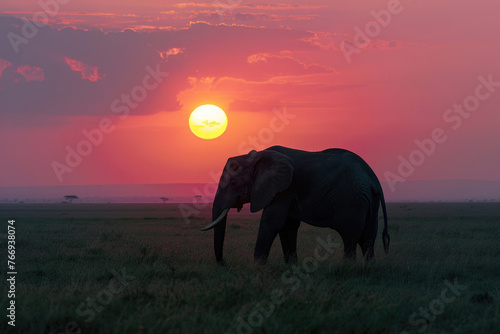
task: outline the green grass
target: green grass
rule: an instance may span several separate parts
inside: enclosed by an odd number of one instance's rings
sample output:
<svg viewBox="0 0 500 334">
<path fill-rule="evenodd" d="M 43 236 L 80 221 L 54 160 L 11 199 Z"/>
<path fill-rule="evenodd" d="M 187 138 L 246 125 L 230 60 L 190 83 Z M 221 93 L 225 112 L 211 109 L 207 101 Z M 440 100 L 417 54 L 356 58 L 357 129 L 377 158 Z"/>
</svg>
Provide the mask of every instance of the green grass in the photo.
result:
<svg viewBox="0 0 500 334">
<path fill-rule="evenodd" d="M 213 252 L 213 233 L 198 231 L 210 218 L 209 207 L 186 224 L 175 204 L 68 204 L 21 204 L 0 206 L 0 233 L 6 233 L 8 218 L 16 218 L 17 275 L 16 290 L 16 328 L 9 327 L 5 315 L 0 318 L 0 333 L 64 333 L 66 325 L 76 323 L 83 333 L 239 333 L 263 333 L 417 333 L 425 327 L 425 333 L 500 333 L 500 278 L 500 203 L 435 203 L 389 204 L 389 230 L 392 238 L 389 255 L 383 253 L 380 231 L 376 246 L 376 262 L 364 265 L 358 248 L 358 261 L 346 264 L 342 258 L 342 247 L 338 248 L 326 260 L 311 264 L 318 237 L 325 239 L 329 233 L 335 242 L 342 243 L 336 231 L 301 225 L 299 232 L 299 267 L 305 265 L 312 272 L 293 274 L 294 268 L 283 263 L 279 239 L 275 240 L 268 264 L 264 267 L 255 267 L 252 257 L 260 216 L 244 210 L 240 213 L 230 213 L 226 238 L 225 255 L 228 267 L 216 267 Z M 447 281 L 455 280 L 465 288 L 456 299 L 440 309 L 438 301 Z M 87 298 L 105 301 L 93 317 L 85 313 Z M 428 309 L 433 304 L 439 314 L 423 325 L 425 318 L 418 314 L 422 308 Z M 126 286 L 115 282 L 113 270 L 130 275 Z M 1 304 L 4 311 L 8 303 L 6 289 L 2 288 Z M 6 287 L 6 261 L 2 260 L 2 286 Z M 6 240 L 1 238 L 2 259 L 6 258 Z M 415 312 L 417 325 L 412 325 L 408 318 Z"/>
</svg>

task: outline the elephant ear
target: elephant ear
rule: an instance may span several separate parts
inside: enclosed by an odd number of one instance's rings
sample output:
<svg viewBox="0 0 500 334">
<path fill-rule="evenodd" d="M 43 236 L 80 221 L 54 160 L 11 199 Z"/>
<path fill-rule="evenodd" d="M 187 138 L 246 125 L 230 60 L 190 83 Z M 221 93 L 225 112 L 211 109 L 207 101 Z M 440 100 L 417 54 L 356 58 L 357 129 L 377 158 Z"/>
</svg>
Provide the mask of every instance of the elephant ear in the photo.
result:
<svg viewBox="0 0 500 334">
<path fill-rule="evenodd" d="M 283 154 L 273 151 L 262 151 L 260 152 L 253 152 L 252 159 L 255 163 L 254 172 L 254 178 L 251 195 L 251 212 L 256 212 L 261 210 L 271 203 L 276 194 L 288 188 L 291 183 L 294 169 L 292 164 L 289 158 Z"/>
</svg>

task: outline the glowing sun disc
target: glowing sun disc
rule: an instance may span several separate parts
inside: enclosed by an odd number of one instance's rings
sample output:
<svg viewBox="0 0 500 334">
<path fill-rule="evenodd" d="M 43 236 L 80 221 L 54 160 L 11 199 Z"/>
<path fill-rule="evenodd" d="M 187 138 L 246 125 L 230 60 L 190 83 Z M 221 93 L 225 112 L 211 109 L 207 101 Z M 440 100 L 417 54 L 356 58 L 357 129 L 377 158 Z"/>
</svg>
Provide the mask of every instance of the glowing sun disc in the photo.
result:
<svg viewBox="0 0 500 334">
<path fill-rule="evenodd" d="M 189 125 L 191 130 L 194 134 L 200 138 L 205 139 L 213 139 L 218 137 L 224 133 L 227 127 L 227 119 L 226 115 L 222 109 L 214 105 L 207 104 L 197 107 L 191 114 L 189 118 Z"/>
</svg>

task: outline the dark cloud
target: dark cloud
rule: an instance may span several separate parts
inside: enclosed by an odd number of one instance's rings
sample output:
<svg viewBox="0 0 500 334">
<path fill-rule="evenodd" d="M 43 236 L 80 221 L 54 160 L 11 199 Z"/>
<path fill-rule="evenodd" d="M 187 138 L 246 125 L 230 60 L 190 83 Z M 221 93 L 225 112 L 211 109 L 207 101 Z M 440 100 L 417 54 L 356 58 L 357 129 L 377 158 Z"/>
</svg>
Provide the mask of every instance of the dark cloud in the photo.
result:
<svg viewBox="0 0 500 334">
<path fill-rule="evenodd" d="M 229 104 L 229 111 L 240 111 L 263 112 L 268 112 L 272 110 L 281 107 L 282 103 L 278 101 L 272 102 L 270 101 L 266 102 L 256 101 L 254 100 L 236 99 Z"/>
<path fill-rule="evenodd" d="M 147 67 L 155 68 L 159 64 L 162 71 L 170 74 L 158 88 L 148 92 L 147 98 L 131 111 L 135 114 L 146 114 L 161 111 L 174 111 L 180 108 L 176 95 L 189 88 L 188 77 L 232 77 L 255 81 L 264 81 L 274 76 L 318 73 L 330 71 L 317 65 L 306 66 L 288 57 L 269 57 L 263 62 L 249 63 L 247 59 L 250 55 L 262 53 L 277 54 L 283 51 L 306 51 L 318 48 L 303 40 L 311 37 L 312 33 L 289 30 L 256 28 L 240 26 L 216 25 L 197 23 L 184 29 L 147 32 L 136 32 L 132 30 L 105 33 L 100 30 L 85 30 L 66 28 L 58 30 L 47 26 L 40 28 L 35 36 L 19 46 L 20 51 L 16 54 L 7 38 L 0 39 L 0 58 L 11 65 L 5 68 L 0 79 L 0 114 L 107 115 L 111 113 L 111 103 L 125 94 L 129 94 L 135 86 L 142 85 L 144 77 L 148 74 Z M 22 20 L 9 17 L 0 17 L 0 36 L 6 36 L 10 31 L 21 36 Z M 28 81 L 15 70 L 22 65 L 40 69 L 44 75 L 44 81 Z"/>
</svg>

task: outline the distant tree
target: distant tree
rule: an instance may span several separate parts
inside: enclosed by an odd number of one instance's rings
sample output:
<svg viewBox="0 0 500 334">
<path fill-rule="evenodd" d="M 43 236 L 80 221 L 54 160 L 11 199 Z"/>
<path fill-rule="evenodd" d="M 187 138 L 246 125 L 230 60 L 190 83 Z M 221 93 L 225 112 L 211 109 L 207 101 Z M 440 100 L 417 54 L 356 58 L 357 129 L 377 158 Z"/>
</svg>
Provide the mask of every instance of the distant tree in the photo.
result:
<svg viewBox="0 0 500 334">
<path fill-rule="evenodd" d="M 166 197 L 160 197 L 160 200 L 164 201 L 162 202 L 164 203 L 170 199 Z"/>
<path fill-rule="evenodd" d="M 202 199 L 202 196 L 200 195 L 195 195 L 194 198 L 196 199 L 197 203 L 201 203 Z"/>
<path fill-rule="evenodd" d="M 78 199 L 79 199 L 79 197 L 74 195 L 65 195 L 64 198 L 68 201 L 70 202 L 68 203 L 72 203 L 73 200 Z"/>
</svg>

